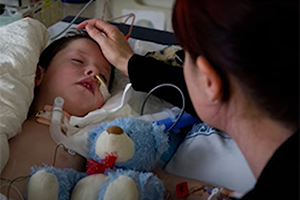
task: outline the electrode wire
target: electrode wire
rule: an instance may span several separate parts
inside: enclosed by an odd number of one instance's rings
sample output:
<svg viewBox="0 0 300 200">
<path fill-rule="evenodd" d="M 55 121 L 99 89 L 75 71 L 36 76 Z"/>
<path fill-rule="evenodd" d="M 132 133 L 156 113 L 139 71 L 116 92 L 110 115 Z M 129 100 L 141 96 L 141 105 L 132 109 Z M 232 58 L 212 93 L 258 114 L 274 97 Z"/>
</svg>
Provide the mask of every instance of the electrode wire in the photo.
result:
<svg viewBox="0 0 300 200">
<path fill-rule="evenodd" d="M 149 92 L 148 91 L 147 95 L 144 100 L 142 104 L 141 109 L 140 115 L 143 115 L 145 105 L 148 99 L 153 92 L 158 89 L 162 87 L 172 87 L 176 89 L 180 92 L 182 99 L 182 107 L 179 114 L 177 118 L 170 128 L 166 131 L 164 132 L 167 133 L 172 130 L 173 127 L 178 123 L 182 116 L 184 112 L 185 106 L 185 98 L 183 94 L 183 93 L 180 88 L 173 84 L 167 83 L 163 83 L 165 84 L 161 84 L 155 87 Z"/>
</svg>

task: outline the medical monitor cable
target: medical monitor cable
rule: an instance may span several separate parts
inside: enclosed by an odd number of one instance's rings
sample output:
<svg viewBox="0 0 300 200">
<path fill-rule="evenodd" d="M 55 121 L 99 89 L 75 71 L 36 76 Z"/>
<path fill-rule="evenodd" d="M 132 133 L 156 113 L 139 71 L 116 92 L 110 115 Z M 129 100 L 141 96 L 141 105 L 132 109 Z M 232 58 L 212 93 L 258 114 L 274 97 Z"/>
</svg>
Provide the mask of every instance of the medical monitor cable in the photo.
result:
<svg viewBox="0 0 300 200">
<path fill-rule="evenodd" d="M 10 194 L 11 188 L 15 189 L 18 195 L 21 199 L 21 200 L 25 200 L 24 199 L 21 193 L 13 184 L 13 183 L 21 180 L 26 179 L 32 176 L 33 175 L 29 175 L 25 176 L 21 176 L 16 178 L 12 180 L 1 177 L 0 178 L 0 179 L 4 181 L 9 182 L 9 183 L 1 185 L 0 184 L 0 189 L 5 186 L 8 186 L 6 197 L 7 197 L 7 200 L 10 200 L 9 195 L 10 197 Z M 61 143 L 55 147 L 54 153 L 52 166 L 55 167 L 57 155 L 58 149 L 60 147 L 64 148 L 62 149 L 68 152 L 72 155 L 66 147 Z"/>
<path fill-rule="evenodd" d="M 65 29 L 55 36 L 49 39 L 52 41 L 56 39 L 69 29 L 74 23 L 78 18 L 86 9 L 94 0 L 91 0 L 86 4 L 85 5 L 77 14 Z"/>
<path fill-rule="evenodd" d="M 24 176 L 18 177 L 12 180 L 0 177 L 0 179 L 4 181 L 8 182 L 10 183 L 0 185 L 0 189 L 6 186 L 8 186 L 6 197 L 7 200 L 11 200 L 9 198 L 10 191 L 12 187 L 15 191 L 16 191 L 18 196 L 19 196 L 21 200 L 24 200 L 23 196 L 19 190 L 19 189 L 16 188 L 13 184 L 14 182 L 24 179 L 28 178 L 30 175 L 28 176 Z"/>
<path fill-rule="evenodd" d="M 182 99 L 182 107 L 180 111 L 180 113 L 175 121 L 170 128 L 166 131 L 164 132 L 167 133 L 172 130 L 173 126 L 174 128 L 177 123 L 178 123 L 182 116 L 184 112 L 185 106 L 185 98 L 183 94 L 183 93 L 180 88 L 173 84 L 167 83 L 163 83 L 165 84 L 161 84 L 155 87 L 149 92 L 147 93 L 146 97 L 143 102 L 141 108 L 140 116 L 141 115 L 143 115 L 144 109 L 146 102 L 150 96 L 155 90 L 160 88 L 163 87 L 172 87 L 176 89 L 180 92 Z"/>
<path fill-rule="evenodd" d="M 94 0 L 90 0 L 77 14 L 65 29 L 63 30 L 55 36 L 49 39 L 52 41 L 56 39 L 67 31 L 75 22 L 78 18 L 86 9 Z M 128 39 L 132 31 L 133 26 L 135 19 L 135 14 L 131 13 L 117 17 L 106 20 L 104 21 L 110 22 L 108 21 L 113 21 L 117 19 L 123 18 L 127 16 L 127 17 L 124 22 L 124 25 L 130 17 L 131 19 L 132 17 L 132 21 L 130 25 L 129 32 L 125 35 L 126 39 Z M 108 8 L 111 15 L 111 11 L 110 9 L 108 0 L 105 0 L 103 5 L 103 9 Z M 102 20 L 104 20 L 104 14 L 106 13 L 103 13 Z"/>
</svg>

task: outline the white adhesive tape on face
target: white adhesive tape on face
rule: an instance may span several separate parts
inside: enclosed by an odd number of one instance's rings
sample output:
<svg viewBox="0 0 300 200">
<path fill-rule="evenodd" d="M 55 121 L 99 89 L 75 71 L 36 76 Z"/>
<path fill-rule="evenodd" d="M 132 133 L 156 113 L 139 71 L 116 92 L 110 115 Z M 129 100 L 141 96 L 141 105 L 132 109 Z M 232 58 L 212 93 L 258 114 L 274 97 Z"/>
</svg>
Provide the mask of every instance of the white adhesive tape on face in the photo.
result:
<svg viewBox="0 0 300 200">
<path fill-rule="evenodd" d="M 104 83 L 102 82 L 99 88 L 100 91 L 103 97 L 105 102 L 108 100 L 106 99 L 109 99 L 111 95 L 108 90 L 108 89 Z"/>
<path fill-rule="evenodd" d="M 103 97 L 105 102 L 107 101 L 107 100 L 110 96 L 110 94 L 106 85 L 98 75 L 95 75 L 95 78 L 99 81 L 100 85 L 99 89 Z"/>
</svg>

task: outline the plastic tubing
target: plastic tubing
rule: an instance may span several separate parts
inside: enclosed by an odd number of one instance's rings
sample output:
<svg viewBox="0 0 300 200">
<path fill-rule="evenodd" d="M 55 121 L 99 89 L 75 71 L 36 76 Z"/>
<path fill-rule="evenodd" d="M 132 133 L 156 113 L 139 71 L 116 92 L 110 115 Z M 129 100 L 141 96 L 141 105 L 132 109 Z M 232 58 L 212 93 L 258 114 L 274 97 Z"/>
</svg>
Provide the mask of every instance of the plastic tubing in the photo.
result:
<svg viewBox="0 0 300 200">
<path fill-rule="evenodd" d="M 54 101 L 54 105 L 52 111 L 52 115 L 50 127 L 50 133 L 52 137 L 53 140 L 58 144 L 62 144 L 66 146 L 67 148 L 69 147 L 68 144 L 66 136 L 62 133 L 61 129 L 62 111 L 62 107 L 64 103 L 64 99 L 60 97 L 56 97 Z"/>
<path fill-rule="evenodd" d="M 87 154 L 86 149 L 83 148 L 81 144 L 82 144 L 82 137 L 78 136 L 71 136 L 69 137 L 62 133 L 61 128 L 62 112 L 62 108 L 64 103 L 64 99 L 60 97 L 56 97 L 54 101 L 54 103 L 52 111 L 52 116 L 50 126 L 50 134 L 52 138 L 58 145 L 60 144 L 64 145 L 65 148 L 67 148 L 69 153 L 72 154 L 75 152 L 87 158 Z"/>
<path fill-rule="evenodd" d="M 150 96 L 155 90 L 159 88 L 169 86 L 167 87 L 172 87 L 176 89 L 180 92 L 182 99 L 182 107 L 178 116 L 176 120 L 173 124 L 174 125 L 171 125 L 169 129 L 164 132 L 167 133 L 172 130 L 179 121 L 183 115 L 184 114 L 185 104 L 185 98 L 183 93 L 180 88 L 173 84 L 169 83 L 163 83 L 165 84 L 161 84 L 155 87 L 149 92 L 147 94 L 146 98 L 145 98 L 143 103 L 142 104 L 140 115 L 143 115 L 144 107 L 146 103 L 146 102 Z"/>
<path fill-rule="evenodd" d="M 85 5 L 77 14 L 65 29 L 55 36 L 50 39 L 51 41 L 55 40 L 69 29 L 75 22 L 78 18 L 86 9 L 94 0 L 90 0 L 89 2 L 85 4 Z"/>
</svg>

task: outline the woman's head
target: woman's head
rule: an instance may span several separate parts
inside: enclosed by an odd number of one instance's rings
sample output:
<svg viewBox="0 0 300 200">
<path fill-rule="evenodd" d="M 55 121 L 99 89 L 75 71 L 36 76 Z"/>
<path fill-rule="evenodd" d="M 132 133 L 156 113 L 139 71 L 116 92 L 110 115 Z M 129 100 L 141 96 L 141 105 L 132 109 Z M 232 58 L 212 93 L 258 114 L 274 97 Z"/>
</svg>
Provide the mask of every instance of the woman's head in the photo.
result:
<svg viewBox="0 0 300 200">
<path fill-rule="evenodd" d="M 193 80 L 197 78 L 197 69 L 193 68 L 198 62 L 207 62 L 218 76 L 222 89 L 222 101 L 225 103 L 229 101 L 232 94 L 232 84 L 238 85 L 239 89 L 244 92 L 245 97 L 267 116 L 286 125 L 298 126 L 299 120 L 299 82 L 298 44 L 299 34 L 298 11 L 299 7 L 297 1 L 292 2 L 284 1 L 263 1 L 233 0 L 229 1 L 219 0 L 177 0 L 173 13 L 173 26 L 177 39 L 187 52 L 187 62 L 184 70 L 187 84 L 193 103 L 200 105 L 196 97 L 201 91 L 194 92 L 200 87 L 193 85 Z M 200 113 L 198 109 L 198 114 L 202 117 Z M 197 105 L 195 107 L 197 111 Z"/>
<path fill-rule="evenodd" d="M 39 60 L 36 81 L 36 91 L 34 103 L 33 105 L 39 109 L 46 104 L 52 104 L 55 97 L 59 96 L 63 97 L 65 101 L 64 110 L 65 110 L 72 115 L 83 116 L 91 111 L 101 107 L 104 103 L 104 99 L 99 89 L 99 83 L 95 77 L 96 74 L 101 78 L 106 85 L 110 85 L 112 80 L 111 74 L 113 74 L 111 66 L 104 57 L 98 44 L 85 34 L 77 34 L 77 35 L 61 38 L 50 44 L 42 53 Z"/>
</svg>

